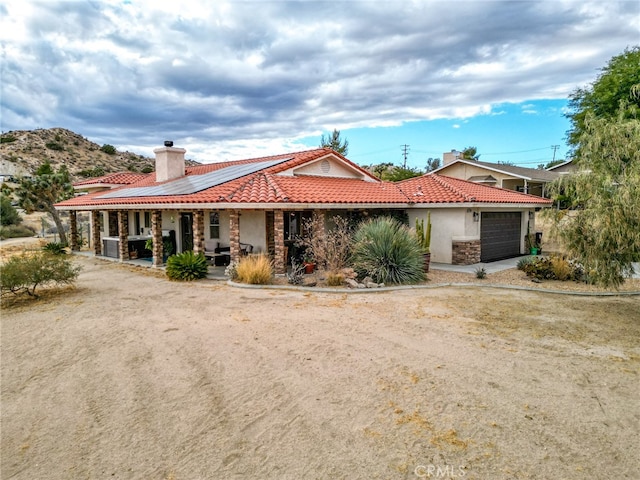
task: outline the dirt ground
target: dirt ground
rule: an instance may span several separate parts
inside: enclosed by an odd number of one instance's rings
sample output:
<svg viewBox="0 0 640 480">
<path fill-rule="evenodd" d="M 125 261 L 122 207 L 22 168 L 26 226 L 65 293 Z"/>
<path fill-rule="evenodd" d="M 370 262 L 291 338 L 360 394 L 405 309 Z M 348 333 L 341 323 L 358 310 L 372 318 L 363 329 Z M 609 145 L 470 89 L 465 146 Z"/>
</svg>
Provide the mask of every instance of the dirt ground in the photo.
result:
<svg viewBox="0 0 640 480">
<path fill-rule="evenodd" d="M 374 293 L 339 294 L 235 288 L 213 280 L 187 284 L 170 282 L 158 272 L 87 258 L 76 258 L 83 268 L 76 288 L 1 309 L 1 479 L 368 479 L 466 478 L 473 479 L 539 479 L 638 478 L 640 434 L 640 296 L 576 297 L 545 293 L 491 289 L 480 286 Z"/>
</svg>

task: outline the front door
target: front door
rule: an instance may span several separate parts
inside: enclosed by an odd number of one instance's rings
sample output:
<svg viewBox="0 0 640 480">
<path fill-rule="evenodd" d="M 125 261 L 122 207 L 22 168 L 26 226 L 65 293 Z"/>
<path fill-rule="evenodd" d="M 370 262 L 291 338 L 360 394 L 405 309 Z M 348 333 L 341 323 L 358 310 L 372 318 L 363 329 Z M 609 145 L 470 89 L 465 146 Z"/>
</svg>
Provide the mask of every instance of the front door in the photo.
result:
<svg viewBox="0 0 640 480">
<path fill-rule="evenodd" d="M 181 231 L 181 251 L 184 252 L 189 250 L 193 250 L 193 217 L 192 213 L 181 213 L 180 221 Z"/>
</svg>

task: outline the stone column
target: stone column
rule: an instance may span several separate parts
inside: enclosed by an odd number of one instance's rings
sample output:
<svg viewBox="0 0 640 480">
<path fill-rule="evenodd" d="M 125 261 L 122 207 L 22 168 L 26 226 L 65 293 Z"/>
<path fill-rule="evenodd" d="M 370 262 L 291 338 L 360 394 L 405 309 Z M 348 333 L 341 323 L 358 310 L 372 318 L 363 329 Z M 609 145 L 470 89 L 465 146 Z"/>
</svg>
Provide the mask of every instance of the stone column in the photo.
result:
<svg viewBox="0 0 640 480">
<path fill-rule="evenodd" d="M 204 219 L 204 211 L 200 211 L 193 212 L 193 239 L 194 243 L 193 248 L 194 254 L 204 253 L 205 249 Z"/>
<path fill-rule="evenodd" d="M 152 229 L 151 235 L 153 240 L 152 259 L 152 267 L 158 267 L 162 266 L 163 262 L 164 249 L 162 235 L 162 211 L 153 211 L 151 215 Z"/>
<path fill-rule="evenodd" d="M 240 212 L 237 210 L 231 210 L 230 215 L 230 255 L 231 261 L 239 261 L 240 255 L 240 234 L 239 230 L 240 226 Z"/>
<path fill-rule="evenodd" d="M 99 211 L 93 210 L 91 212 L 91 231 L 93 244 L 94 254 L 97 255 L 102 255 L 102 246 L 100 232 L 100 225 L 99 216 L 103 213 Z"/>
<path fill-rule="evenodd" d="M 129 260 L 128 239 L 128 211 L 117 211 L 119 234 L 119 257 L 120 261 Z"/>
<path fill-rule="evenodd" d="M 286 274 L 287 267 L 286 262 L 284 238 L 284 212 L 281 210 L 274 210 L 274 241 L 275 245 L 274 268 L 276 274 Z"/>
<path fill-rule="evenodd" d="M 76 251 L 80 250 L 79 245 L 78 238 L 77 215 L 75 210 L 69 211 L 70 231 L 69 246 L 72 251 Z"/>
</svg>

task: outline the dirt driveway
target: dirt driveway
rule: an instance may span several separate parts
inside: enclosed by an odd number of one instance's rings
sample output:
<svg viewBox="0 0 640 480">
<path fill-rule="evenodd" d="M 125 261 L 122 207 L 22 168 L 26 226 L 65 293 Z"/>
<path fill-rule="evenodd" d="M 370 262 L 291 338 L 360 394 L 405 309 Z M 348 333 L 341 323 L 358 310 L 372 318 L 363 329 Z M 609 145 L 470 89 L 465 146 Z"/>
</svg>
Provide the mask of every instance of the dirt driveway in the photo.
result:
<svg viewBox="0 0 640 480">
<path fill-rule="evenodd" d="M 640 297 L 581 297 L 469 287 L 349 295 L 282 291 L 236 289 L 216 282 L 174 283 L 145 271 L 85 258 L 77 259 L 84 267 L 76 288 L 57 297 L 2 310 L 1 327 L 1 479 L 410 479 L 427 478 L 524 479 L 638 478 L 640 431 Z"/>
</svg>

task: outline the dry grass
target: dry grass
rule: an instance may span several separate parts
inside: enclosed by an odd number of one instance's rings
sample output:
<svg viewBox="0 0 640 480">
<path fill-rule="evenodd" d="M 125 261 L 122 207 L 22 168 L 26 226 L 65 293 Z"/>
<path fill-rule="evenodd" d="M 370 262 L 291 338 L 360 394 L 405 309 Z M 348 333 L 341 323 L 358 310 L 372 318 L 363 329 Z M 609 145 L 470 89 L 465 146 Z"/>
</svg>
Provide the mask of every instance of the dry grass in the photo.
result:
<svg viewBox="0 0 640 480">
<path fill-rule="evenodd" d="M 272 262 L 268 256 L 263 254 L 256 255 L 250 255 L 241 259 L 236 268 L 237 277 L 237 281 L 241 283 L 254 284 L 270 284 L 273 276 L 273 266 Z"/>
</svg>

